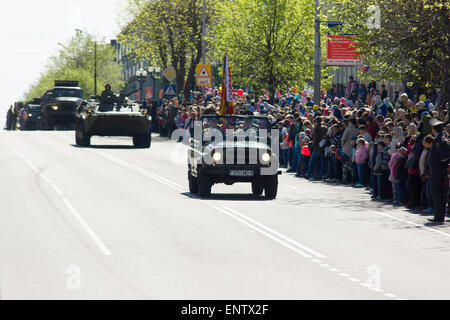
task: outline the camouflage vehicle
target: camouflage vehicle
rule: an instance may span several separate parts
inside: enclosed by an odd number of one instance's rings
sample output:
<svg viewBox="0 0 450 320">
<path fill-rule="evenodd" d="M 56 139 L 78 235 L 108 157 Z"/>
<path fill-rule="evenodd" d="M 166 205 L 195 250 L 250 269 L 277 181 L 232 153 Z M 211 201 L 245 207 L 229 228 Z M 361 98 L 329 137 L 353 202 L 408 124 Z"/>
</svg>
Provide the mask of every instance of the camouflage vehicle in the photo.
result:
<svg viewBox="0 0 450 320">
<path fill-rule="evenodd" d="M 75 116 L 76 110 L 82 101 L 83 93 L 82 89 L 78 85 L 78 81 L 74 81 L 56 80 L 54 88 L 45 92 L 41 99 L 41 106 L 43 122 L 43 126 L 45 130 L 54 130 L 58 128 L 67 129 L 73 129 L 75 125 Z"/>
<path fill-rule="evenodd" d="M 211 189 L 214 184 L 224 183 L 228 185 L 244 182 L 252 184 L 252 193 L 257 196 L 261 196 L 264 192 L 266 198 L 275 200 L 278 190 L 278 174 L 280 176 L 278 156 L 271 147 L 271 125 L 267 117 L 244 116 L 228 116 L 204 115 L 196 126 L 202 126 L 195 131 L 202 133 L 191 138 L 188 153 L 188 171 L 189 189 L 192 194 L 198 194 L 202 197 L 211 197 Z M 260 129 L 265 129 L 265 136 Z"/>
<path fill-rule="evenodd" d="M 125 136 L 132 137 L 135 148 L 150 148 L 151 144 L 151 118 L 145 109 L 142 109 L 140 105 L 125 99 L 119 99 L 114 105 L 113 110 L 105 112 L 99 111 L 101 105 L 95 100 L 84 101 L 77 110 L 76 115 L 75 136 L 77 145 L 87 147 L 91 145 L 90 141 L 92 136 Z"/>
</svg>

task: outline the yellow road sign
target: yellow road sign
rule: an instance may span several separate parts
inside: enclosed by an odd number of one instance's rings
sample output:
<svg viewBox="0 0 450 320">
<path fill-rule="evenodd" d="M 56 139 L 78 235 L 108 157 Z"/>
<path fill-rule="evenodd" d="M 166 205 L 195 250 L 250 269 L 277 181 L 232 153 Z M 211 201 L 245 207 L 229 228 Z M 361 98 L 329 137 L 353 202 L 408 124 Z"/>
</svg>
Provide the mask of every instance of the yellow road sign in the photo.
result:
<svg viewBox="0 0 450 320">
<path fill-rule="evenodd" d="M 197 86 L 202 87 L 211 87 L 212 83 L 212 68 L 211 64 L 202 65 L 204 64 L 199 64 L 196 69 L 197 79 Z"/>
<path fill-rule="evenodd" d="M 171 82 L 176 79 L 176 72 L 172 65 L 163 73 L 163 75 L 167 80 Z"/>
</svg>

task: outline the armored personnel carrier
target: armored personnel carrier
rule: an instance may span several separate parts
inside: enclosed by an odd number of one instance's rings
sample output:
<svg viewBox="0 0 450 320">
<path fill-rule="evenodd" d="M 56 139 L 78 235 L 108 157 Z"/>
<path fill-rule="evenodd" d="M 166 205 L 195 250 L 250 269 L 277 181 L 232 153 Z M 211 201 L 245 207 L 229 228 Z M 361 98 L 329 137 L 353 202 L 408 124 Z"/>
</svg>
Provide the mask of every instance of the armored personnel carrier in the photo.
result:
<svg viewBox="0 0 450 320">
<path fill-rule="evenodd" d="M 122 136 L 132 137 L 135 148 L 151 148 L 151 118 L 148 114 L 147 110 L 143 109 L 140 105 L 122 97 L 117 97 L 117 101 L 114 103 L 114 107 L 112 111 L 103 112 L 99 102 L 93 99 L 87 101 L 83 101 L 78 108 L 76 113 L 75 136 L 77 145 L 87 147 L 91 145 L 90 141 L 92 136 L 109 136 L 113 137 Z"/>
</svg>

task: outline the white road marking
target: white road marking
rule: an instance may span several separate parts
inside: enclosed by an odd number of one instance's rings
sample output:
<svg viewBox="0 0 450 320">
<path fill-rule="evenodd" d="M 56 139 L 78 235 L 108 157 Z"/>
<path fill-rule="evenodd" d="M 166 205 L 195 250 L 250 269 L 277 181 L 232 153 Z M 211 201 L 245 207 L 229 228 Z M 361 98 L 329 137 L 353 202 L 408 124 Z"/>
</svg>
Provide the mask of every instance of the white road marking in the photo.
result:
<svg viewBox="0 0 450 320">
<path fill-rule="evenodd" d="M 46 182 L 50 184 L 51 182 L 51 181 L 46 175 L 42 174 L 40 174 L 40 177 Z"/>
<path fill-rule="evenodd" d="M 225 209 L 255 225 L 267 231 L 302 250 L 307 252 L 316 257 L 322 259 L 326 258 L 324 255 L 314 250 L 307 247 L 307 246 L 303 245 L 292 239 L 270 228 L 239 212 L 228 207 L 222 207 Z"/>
<path fill-rule="evenodd" d="M 134 165 L 125 161 L 115 157 L 109 154 L 101 152 L 91 151 L 94 153 L 102 157 L 134 171 L 138 173 L 140 173 L 152 179 L 178 191 L 182 192 L 186 190 L 180 185 L 174 182 L 156 174 L 144 169 Z"/>
<path fill-rule="evenodd" d="M 59 194 L 57 195 L 64 196 L 64 194 L 59 187 L 54 184 L 52 184 L 52 187 L 56 192 L 57 193 Z"/>
<path fill-rule="evenodd" d="M 69 201 L 69 200 L 65 198 L 61 198 L 66 206 L 70 211 L 75 218 L 81 225 L 100 249 L 104 255 L 109 256 L 111 255 L 111 253 L 97 235 L 93 230 L 87 223 L 83 218 L 77 211 Z"/>
<path fill-rule="evenodd" d="M 70 212 L 81 225 L 88 234 L 96 244 L 104 255 L 109 256 L 111 255 L 111 253 L 97 235 L 73 206 L 68 199 L 64 197 L 64 194 L 58 186 L 52 183 L 50 179 L 43 174 L 40 174 L 40 177 L 45 181 L 50 184 L 55 191 L 61 198 L 63 202 Z M 36 172 L 36 169 L 30 161 L 25 159 L 25 157 L 21 157 L 28 165 L 32 169 Z M 18 155 L 20 154 L 16 151 L 15 151 Z"/>
<path fill-rule="evenodd" d="M 385 293 L 384 295 L 390 298 L 397 298 L 397 296 L 393 294 L 389 293 Z"/>
<path fill-rule="evenodd" d="M 402 222 L 419 227 L 428 231 L 434 232 L 441 235 L 448 237 L 450 237 L 450 234 L 433 228 L 425 226 L 422 224 L 417 223 L 413 222 L 403 219 L 384 213 L 380 212 L 370 211 L 372 213 L 383 216 Z"/>
<path fill-rule="evenodd" d="M 290 244 L 273 235 L 258 227 L 236 216 L 230 212 L 218 207 L 211 205 L 211 207 L 237 221 L 247 226 L 261 234 L 276 242 L 281 245 L 297 253 L 306 258 L 311 258 L 311 255 L 308 254 L 302 251 Z"/>
</svg>

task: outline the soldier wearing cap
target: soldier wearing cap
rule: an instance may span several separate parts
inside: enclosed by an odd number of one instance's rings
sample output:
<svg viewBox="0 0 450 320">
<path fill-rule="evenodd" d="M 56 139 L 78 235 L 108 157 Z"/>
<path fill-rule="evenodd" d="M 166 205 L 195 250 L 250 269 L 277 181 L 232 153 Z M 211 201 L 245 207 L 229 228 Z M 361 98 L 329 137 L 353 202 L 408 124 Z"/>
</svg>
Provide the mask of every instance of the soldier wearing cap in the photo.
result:
<svg viewBox="0 0 450 320">
<path fill-rule="evenodd" d="M 443 127 L 444 123 L 437 119 L 435 117 L 429 121 L 432 128 L 433 134 L 435 136 L 430 153 L 428 163 L 430 167 L 430 179 L 431 191 L 433 202 L 433 208 L 434 218 L 428 220 L 430 221 L 435 222 L 444 222 L 445 218 L 446 204 L 447 201 L 445 193 L 445 180 L 446 170 L 448 163 L 449 156 L 448 147 L 448 143 L 443 136 Z"/>
</svg>

